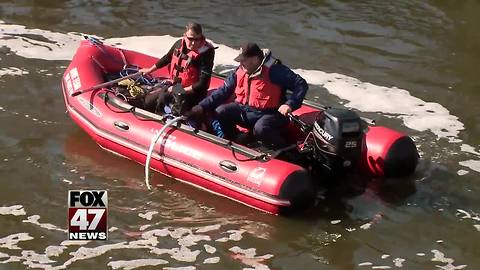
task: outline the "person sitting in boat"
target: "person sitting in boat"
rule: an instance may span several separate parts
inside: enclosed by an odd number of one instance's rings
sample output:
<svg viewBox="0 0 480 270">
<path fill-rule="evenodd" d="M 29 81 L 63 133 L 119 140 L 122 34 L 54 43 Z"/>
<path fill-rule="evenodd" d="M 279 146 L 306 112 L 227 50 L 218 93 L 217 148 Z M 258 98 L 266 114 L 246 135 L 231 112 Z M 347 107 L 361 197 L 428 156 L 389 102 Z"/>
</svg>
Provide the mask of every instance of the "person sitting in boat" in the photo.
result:
<svg viewBox="0 0 480 270">
<path fill-rule="evenodd" d="M 278 59 L 274 58 L 269 50 L 263 50 L 255 43 L 247 43 L 240 48 L 241 53 L 234 59 L 241 64 L 236 69 L 225 81 L 223 85 L 185 114 L 191 118 L 197 117 L 206 111 L 215 109 L 219 123 L 226 138 L 231 139 L 240 143 L 245 143 L 248 136 L 239 132 L 236 125 L 246 128 L 253 131 L 253 136 L 266 146 L 274 148 L 278 148 L 286 146 L 286 140 L 281 132 L 288 123 L 287 114 L 300 107 L 308 89 L 308 84 L 303 78 L 281 63 Z M 225 103 L 235 93 L 235 102 Z M 287 97 L 287 89 L 294 92 Z"/>
<path fill-rule="evenodd" d="M 139 70 L 144 74 L 148 74 L 160 68 L 170 65 L 169 70 L 170 76 L 167 90 L 164 89 L 153 91 L 145 96 L 145 109 L 157 113 L 164 113 L 164 106 L 173 102 L 172 90 L 176 84 L 181 84 L 185 92 L 184 103 L 181 109 L 182 112 L 189 110 L 206 96 L 210 81 L 214 60 L 214 56 L 215 52 L 212 44 L 206 41 L 201 25 L 197 23 L 188 23 L 186 26 L 186 31 L 181 39 L 175 42 L 166 55 L 165 55 L 149 68 L 143 68 Z"/>
</svg>

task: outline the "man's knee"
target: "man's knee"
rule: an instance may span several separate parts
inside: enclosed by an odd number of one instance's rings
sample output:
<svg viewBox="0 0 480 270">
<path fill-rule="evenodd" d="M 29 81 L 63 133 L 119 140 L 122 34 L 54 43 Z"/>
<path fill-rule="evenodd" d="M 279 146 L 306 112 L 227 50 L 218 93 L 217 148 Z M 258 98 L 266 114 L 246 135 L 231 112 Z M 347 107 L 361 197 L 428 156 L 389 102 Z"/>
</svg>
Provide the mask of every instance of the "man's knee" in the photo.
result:
<svg viewBox="0 0 480 270">
<path fill-rule="evenodd" d="M 226 105 L 228 104 L 223 104 L 219 106 L 215 109 L 216 114 L 219 115 L 224 115 L 228 110 L 228 109 Z"/>
<path fill-rule="evenodd" d="M 254 128 L 254 135 L 258 135 L 260 136 L 265 135 L 269 136 L 273 133 L 278 134 L 280 134 L 282 130 L 287 123 L 281 118 L 277 117 L 274 115 L 266 115 L 262 117 L 255 123 Z"/>
<path fill-rule="evenodd" d="M 219 115 L 228 115 L 234 113 L 238 111 L 237 105 L 233 103 L 229 103 L 227 104 L 223 104 L 219 106 L 215 109 L 216 114 Z"/>
<path fill-rule="evenodd" d="M 237 104 L 233 103 L 228 103 L 230 104 L 223 104 L 219 106 L 215 109 L 216 115 L 217 115 L 219 119 L 229 119 L 233 121 L 238 121 L 238 119 L 241 113 L 241 111 Z"/>
<path fill-rule="evenodd" d="M 268 127 L 264 121 L 257 121 L 257 122 L 254 126 L 253 130 L 253 134 L 256 138 L 263 139 L 267 137 L 271 134 L 272 130 L 268 128 Z"/>
<path fill-rule="evenodd" d="M 260 140 L 268 146 L 275 148 L 283 147 L 286 143 L 286 139 L 284 138 L 285 132 L 284 134 L 285 127 L 288 122 L 281 118 L 274 116 L 268 115 L 260 118 L 254 126 L 253 133 L 256 138 Z"/>
</svg>

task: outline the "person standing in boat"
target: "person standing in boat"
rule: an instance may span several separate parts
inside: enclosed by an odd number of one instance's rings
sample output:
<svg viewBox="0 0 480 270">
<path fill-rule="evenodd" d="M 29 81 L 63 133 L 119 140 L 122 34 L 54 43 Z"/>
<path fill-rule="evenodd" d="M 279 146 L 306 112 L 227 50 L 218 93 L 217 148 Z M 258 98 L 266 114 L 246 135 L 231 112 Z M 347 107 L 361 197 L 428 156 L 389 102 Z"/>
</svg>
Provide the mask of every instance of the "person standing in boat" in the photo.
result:
<svg viewBox="0 0 480 270">
<path fill-rule="evenodd" d="M 269 50 L 263 50 L 255 43 L 249 43 L 242 46 L 239 55 L 234 59 L 241 64 L 236 69 L 225 81 L 223 85 L 187 112 L 187 116 L 192 117 L 200 115 L 205 111 L 216 109 L 217 117 L 226 138 L 243 144 L 246 140 L 245 134 L 239 134 L 236 125 L 252 130 L 255 138 L 261 141 L 267 146 L 274 148 L 279 148 L 285 146 L 287 142 L 281 132 L 288 123 L 287 114 L 300 107 L 308 89 L 308 84 L 303 78 L 281 63 L 278 59 L 274 58 Z M 224 104 L 233 94 L 235 94 L 235 101 Z M 287 97 L 286 90 L 291 90 L 293 93 Z"/>
<path fill-rule="evenodd" d="M 214 60 L 214 48 L 212 44 L 206 41 L 201 25 L 197 23 L 188 23 L 186 26 L 186 31 L 181 39 L 177 40 L 166 55 L 165 55 L 149 68 L 143 68 L 139 70 L 144 74 L 148 74 L 158 69 L 169 65 L 170 78 L 167 82 L 169 86 L 167 89 L 157 90 L 151 92 L 145 96 L 145 109 L 153 112 L 162 113 L 165 105 L 171 103 L 173 99 L 172 91 L 175 84 L 181 84 L 186 93 L 184 106 L 182 106 L 182 111 L 187 111 L 195 105 L 206 96 L 210 81 Z"/>
</svg>

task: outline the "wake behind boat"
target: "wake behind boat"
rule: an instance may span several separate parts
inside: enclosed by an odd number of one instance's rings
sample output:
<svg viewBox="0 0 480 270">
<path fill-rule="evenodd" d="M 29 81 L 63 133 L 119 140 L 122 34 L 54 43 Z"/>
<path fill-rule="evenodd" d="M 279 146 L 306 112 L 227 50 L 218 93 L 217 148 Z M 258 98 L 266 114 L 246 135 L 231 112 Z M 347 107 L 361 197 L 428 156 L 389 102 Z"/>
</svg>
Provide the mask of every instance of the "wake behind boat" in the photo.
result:
<svg viewBox="0 0 480 270">
<path fill-rule="evenodd" d="M 406 135 L 385 127 L 369 126 L 353 111 L 335 108 L 327 108 L 307 101 L 290 116 L 292 122 L 284 133 L 293 146 L 283 152 L 257 150 L 251 145 L 241 145 L 190 126 L 181 118 L 175 123 L 167 116 L 162 116 L 143 110 L 123 94 L 110 88 L 116 85 L 108 80 L 110 74 L 119 74 L 127 66 L 151 66 L 157 59 L 140 53 L 114 47 L 89 39 L 82 42 L 63 76 L 62 88 L 67 109 L 71 118 L 96 141 L 99 146 L 108 151 L 143 164 L 149 163 L 149 167 L 168 176 L 269 213 L 280 214 L 305 209 L 312 204 L 319 180 L 338 173 L 349 172 L 368 174 L 381 177 L 410 175 L 414 172 L 418 159 L 418 153 L 412 140 Z M 223 84 L 223 78 L 212 76 L 209 89 L 214 89 Z M 147 159 L 152 138 L 159 136 L 160 140 L 151 153 L 151 159 Z M 168 77 L 168 66 L 154 72 L 153 77 Z M 293 154 L 298 158 L 285 158 L 286 153 L 289 157 Z M 124 77 L 115 82 L 121 82 Z"/>
</svg>

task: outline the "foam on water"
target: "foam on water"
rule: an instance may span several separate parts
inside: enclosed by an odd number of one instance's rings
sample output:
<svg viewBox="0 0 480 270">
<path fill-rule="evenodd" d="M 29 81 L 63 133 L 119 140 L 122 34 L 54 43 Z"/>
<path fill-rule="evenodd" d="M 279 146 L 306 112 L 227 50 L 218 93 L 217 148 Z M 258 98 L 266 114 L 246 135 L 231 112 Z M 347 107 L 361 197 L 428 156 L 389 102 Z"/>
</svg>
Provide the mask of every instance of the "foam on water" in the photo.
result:
<svg viewBox="0 0 480 270">
<path fill-rule="evenodd" d="M 150 212 L 143 213 L 139 213 L 138 216 L 147 220 L 152 220 L 153 215 L 159 214 L 158 213 L 158 211 L 148 211 Z"/>
<path fill-rule="evenodd" d="M 52 224 L 48 223 L 41 223 L 39 222 L 40 216 L 38 215 L 33 215 L 28 217 L 27 218 L 27 219 L 22 221 L 22 222 L 27 223 L 31 223 L 39 226 L 48 230 L 54 230 L 63 232 L 67 233 L 67 230 L 65 229 L 60 228 Z"/>
<path fill-rule="evenodd" d="M 128 270 L 145 266 L 157 266 L 162 264 L 166 264 L 169 262 L 168 261 L 160 259 L 138 259 L 136 260 L 131 260 L 127 261 L 123 260 L 117 261 L 112 261 L 108 263 L 108 266 L 112 267 L 112 269 L 123 269 Z"/>
<path fill-rule="evenodd" d="M 216 248 L 207 244 L 205 244 L 204 247 L 205 251 L 210 254 L 212 254 L 216 252 Z"/>
<path fill-rule="evenodd" d="M 200 265 L 220 263 L 221 259 L 216 247 L 210 245 L 220 241 L 213 241 L 212 235 L 204 234 L 197 234 L 203 229 L 214 234 L 218 234 L 217 230 L 221 229 L 220 225 L 215 224 L 196 228 L 187 228 L 183 227 L 175 228 L 166 227 L 143 232 L 140 239 L 128 242 L 126 241 L 92 247 L 84 247 L 90 241 L 64 241 L 57 245 L 46 246 L 44 253 L 37 253 L 31 250 L 21 250 L 21 256 L 0 253 L 0 258 L 7 259 L 0 261 L 2 264 L 18 262 L 31 268 L 52 269 L 67 269 L 75 262 L 92 259 L 105 254 L 111 251 L 129 249 L 144 249 L 153 255 L 169 255 L 171 259 L 181 263 Z M 243 248 L 236 245 L 226 247 L 231 258 L 248 267 L 242 269 L 270 269 L 267 263 L 275 256 L 271 254 L 257 255 L 257 248 Z M 169 259 L 152 257 L 148 259 L 112 260 L 106 264 L 113 269 L 133 269 L 148 266 L 166 265 L 170 263 Z M 18 243 L 35 239 L 27 233 L 16 233 L 0 239 L 0 248 L 15 250 L 21 249 Z M 431 261 L 441 263 L 435 266 L 440 269 L 450 270 L 463 269 L 466 265 L 454 265 L 454 260 L 446 257 L 443 253 L 437 250 L 432 250 L 433 256 Z M 396 256 L 392 261 L 392 265 L 381 265 L 368 262 L 359 263 L 358 266 L 369 267 L 373 269 L 390 269 L 403 267 L 406 260 Z M 225 241 L 239 241 L 246 230 L 227 230 L 223 233 L 229 234 Z M 458 209 L 456 210 L 463 219 L 476 219 L 478 215 L 474 212 Z M 162 243 L 176 241 L 178 245 L 170 248 L 161 248 Z M 181 266 L 179 267 L 165 267 L 162 269 L 195 269 L 195 266 Z M 57 261 L 62 254 L 67 252 L 71 256 L 64 261 Z M 383 253 L 380 258 L 384 260 L 390 258 L 390 254 Z M 31 220 L 35 220 L 34 224 L 38 223 L 39 216 L 35 214 Z M 72 251 L 75 247 L 70 244 L 81 245 L 77 249 Z M 425 256 L 425 253 L 415 253 L 419 256 Z M 50 226 L 41 226 L 50 230 Z M 221 243 L 222 249 L 225 244 Z M 203 244 L 198 242 L 209 242 Z"/>
<path fill-rule="evenodd" d="M 16 245 L 23 241 L 28 241 L 33 239 L 35 238 L 31 237 L 28 233 L 17 233 L 1 238 L 0 239 L 0 248 L 15 249 L 22 249 Z"/>
<path fill-rule="evenodd" d="M 70 246 L 81 245 L 85 245 L 89 243 L 91 241 L 87 240 L 74 240 L 76 241 L 65 240 L 60 243 L 61 246 Z"/>
<path fill-rule="evenodd" d="M 445 257 L 445 254 L 438 250 L 434 250 L 431 250 L 434 256 L 430 261 L 444 263 L 447 265 L 436 265 L 437 268 L 445 270 L 452 270 L 463 269 L 467 267 L 467 265 L 461 265 L 457 266 L 453 265 L 454 261 L 454 259 Z"/>
<path fill-rule="evenodd" d="M 394 265 L 399 268 L 403 267 L 403 263 L 405 262 L 405 259 L 401 258 L 395 258 L 393 261 Z"/>
<path fill-rule="evenodd" d="M 480 160 L 476 159 L 477 160 L 472 159 L 471 160 L 467 160 L 459 162 L 459 165 L 466 167 L 474 171 L 479 172 L 480 172 Z M 473 155 L 477 157 L 480 157 L 480 152 L 475 149 L 475 147 L 466 144 L 462 144 L 461 147 L 461 151 Z M 456 173 L 460 175 L 465 175 L 468 171 L 460 170 Z"/>
<path fill-rule="evenodd" d="M 462 209 L 457 209 L 457 213 L 458 212 L 462 214 L 464 215 L 460 218 L 464 219 L 468 219 L 472 218 L 471 214 L 468 212 Z"/>
<path fill-rule="evenodd" d="M 67 33 L 67 34 L 38 29 L 29 29 L 21 25 L 7 24 L 0 20 L 0 46 L 6 46 L 13 52 L 18 55 L 27 58 L 32 58 L 48 60 L 68 60 L 72 58 L 76 47 L 81 39 L 81 35 L 74 33 Z M 37 40 L 32 38 L 36 36 L 40 37 Z M 46 38 L 48 42 L 44 41 Z"/>
<path fill-rule="evenodd" d="M 23 260 L 22 264 L 28 266 L 28 268 L 38 268 L 51 269 L 50 265 L 48 264 L 56 262 L 52 260 L 51 260 L 44 254 L 38 254 L 34 251 L 30 250 L 23 250 L 21 253 L 22 256 L 12 256 L 6 261 L 5 261 L 1 263 L 12 262 L 19 262 Z"/>
<path fill-rule="evenodd" d="M 190 234 L 186 236 L 181 238 L 178 242 L 181 246 L 185 246 L 187 247 L 197 245 L 197 242 L 202 241 L 209 241 L 211 240 L 210 236 L 206 235 L 198 235 Z"/>
<path fill-rule="evenodd" d="M 139 231 L 143 231 L 147 229 L 153 225 L 149 224 L 146 224 L 141 226 L 140 225 Z"/>
<path fill-rule="evenodd" d="M 220 262 L 220 258 L 218 257 L 210 257 L 212 258 L 208 258 L 203 261 L 203 264 L 214 264 Z"/>
<path fill-rule="evenodd" d="M 370 229 L 372 225 L 373 224 L 369 222 L 367 223 L 366 223 L 360 226 L 361 229 L 366 230 Z"/>
<path fill-rule="evenodd" d="M 22 215 L 26 215 L 26 211 L 24 209 L 22 205 L 12 205 L 14 206 L 0 207 L 0 215 L 12 215 L 17 216 Z"/>
<path fill-rule="evenodd" d="M 246 231 L 244 230 L 229 230 L 226 232 L 231 234 L 227 237 L 223 237 L 216 240 L 214 241 L 221 242 L 235 241 L 239 241 L 241 240 L 243 236 L 241 235 Z"/>
<path fill-rule="evenodd" d="M 96 247 L 93 248 L 81 247 L 76 251 L 69 253 L 73 256 L 69 259 L 61 266 L 66 267 L 70 265 L 74 262 L 81 260 L 84 260 L 96 257 L 102 255 L 111 250 L 127 248 L 125 242 L 121 242 L 119 243 L 113 244 L 109 244 Z"/>
<path fill-rule="evenodd" d="M 469 219 L 476 223 L 479 223 L 480 221 L 480 214 L 476 213 L 473 211 L 468 211 L 461 209 L 457 209 L 457 213 L 458 212 L 456 215 L 462 219 Z M 478 224 L 473 224 L 474 228 L 478 229 L 480 225 Z"/>
<path fill-rule="evenodd" d="M 63 178 L 62 181 L 68 184 L 72 184 L 73 182 L 67 179 Z"/>
<path fill-rule="evenodd" d="M 256 256 L 256 249 L 254 248 L 243 249 L 237 246 L 235 246 L 229 249 L 229 250 L 234 253 L 232 257 L 241 261 L 243 264 L 254 267 L 256 269 L 269 269 L 269 267 L 264 264 L 265 261 L 272 258 L 274 256 L 270 254 L 268 254 L 260 256 Z"/>
<path fill-rule="evenodd" d="M 337 224 L 338 224 L 342 221 L 340 220 L 333 220 L 329 222 L 334 225 Z"/>
<path fill-rule="evenodd" d="M 309 83 L 325 87 L 331 93 L 346 101 L 346 106 L 367 112 L 377 112 L 395 116 L 401 119 L 407 127 L 420 131 L 430 131 L 440 138 L 447 138 L 451 142 L 459 142 L 458 136 L 460 131 L 464 129 L 464 125 L 444 107 L 437 103 L 427 102 L 410 95 L 409 91 L 393 87 L 379 86 L 350 77 L 345 75 L 314 70 L 297 69 L 295 71 L 302 75 Z M 70 60 L 82 37 L 77 33 L 61 33 L 38 29 L 29 29 L 21 25 L 6 24 L 0 21 L 0 46 L 5 46 L 18 55 L 28 58 L 36 58 L 48 60 Z M 164 54 L 177 38 L 167 35 L 162 36 L 139 36 L 105 39 L 106 44 L 114 44 L 120 47 L 134 50 L 158 57 Z M 219 47 L 216 52 L 215 67 L 232 68 L 238 64 L 232 60 L 238 54 L 238 50 L 221 44 L 215 44 Z M 39 39 L 33 39 L 36 35 Z M 48 38 L 48 42 L 43 40 Z"/>
<path fill-rule="evenodd" d="M 176 248 L 172 249 L 173 253 L 173 254 L 170 253 L 172 258 L 178 261 L 183 262 L 195 262 L 198 256 L 201 252 L 200 250 L 192 250 L 184 246 L 179 247 L 181 248 Z"/>
<path fill-rule="evenodd" d="M 65 269 L 75 262 L 95 258 L 113 250 L 126 249 L 148 249 L 153 254 L 161 255 L 162 254 L 169 254 L 171 258 L 180 262 L 185 262 L 190 263 L 196 261 L 198 256 L 201 252 L 200 250 L 191 250 L 185 246 L 176 247 L 168 249 L 161 249 L 156 247 L 159 243 L 157 236 L 171 236 L 167 228 L 162 230 L 155 230 L 144 234 L 140 240 L 103 245 L 95 247 L 80 247 L 76 250 L 68 254 L 72 256 L 62 264 L 55 266 L 51 265 L 56 262 L 52 260 L 48 257 L 57 257 L 70 247 L 71 243 L 83 245 L 88 243 L 88 241 L 65 241 L 57 246 L 48 246 L 45 250 L 45 254 L 38 254 L 33 251 L 25 250 L 22 251 L 22 256 L 12 256 L 3 253 L 0 257 L 9 259 L 0 262 L 2 264 L 14 262 L 22 262 L 23 264 L 33 268 L 54 269 Z M 115 269 L 121 268 L 128 269 L 132 269 L 143 266 L 152 266 L 170 263 L 166 260 L 160 259 L 137 259 L 139 260 L 121 261 L 111 261 L 108 265 Z M 0 239 L 0 247 L 10 249 L 21 249 L 16 245 L 22 241 L 26 241 L 34 239 L 26 233 L 17 233 Z M 209 264 L 218 262 L 219 258 L 213 257 L 206 259 L 203 263 Z"/>
<path fill-rule="evenodd" d="M 298 73 L 304 77 L 309 83 L 323 86 L 331 93 L 347 101 L 345 106 L 368 112 L 377 112 L 395 115 L 403 120 L 405 125 L 413 130 L 424 131 L 429 130 L 439 138 L 448 138 L 450 142 L 459 142 L 458 136 L 460 131 L 464 129 L 464 125 L 458 119 L 458 117 L 451 115 L 447 109 L 438 103 L 427 102 L 410 95 L 409 91 L 395 87 L 388 87 L 375 85 L 367 82 L 363 82 L 355 78 L 340 74 L 313 70 L 306 70 L 298 69 Z"/>
<path fill-rule="evenodd" d="M 241 229 L 254 235 L 258 238 L 269 240 L 272 238 L 270 234 L 276 230 L 274 226 L 269 225 L 265 223 L 259 222 L 248 221 L 245 225 L 240 228 Z"/>
<path fill-rule="evenodd" d="M 475 155 L 480 156 L 480 152 L 476 151 L 474 147 L 471 146 L 466 144 L 462 144 L 461 146 L 461 150 L 465 152 L 470 153 Z"/>
<path fill-rule="evenodd" d="M 475 172 L 480 172 L 480 160 L 465 160 L 467 161 L 462 161 L 458 163 L 462 166 L 464 166 L 470 168 L 472 170 L 477 171 Z"/>
<path fill-rule="evenodd" d="M 45 255 L 48 257 L 57 257 L 61 254 L 62 254 L 65 249 L 67 249 L 67 247 L 65 246 L 48 246 L 45 250 Z"/>
<path fill-rule="evenodd" d="M 0 77 L 6 75 L 15 76 L 19 76 L 27 74 L 29 74 L 29 72 L 25 70 L 14 67 L 9 67 L 5 68 L 1 68 L 0 71 Z"/>
<path fill-rule="evenodd" d="M 221 225 L 219 224 L 215 224 L 213 225 L 209 225 L 201 227 L 197 229 L 196 233 L 204 233 L 220 229 Z"/>
</svg>

